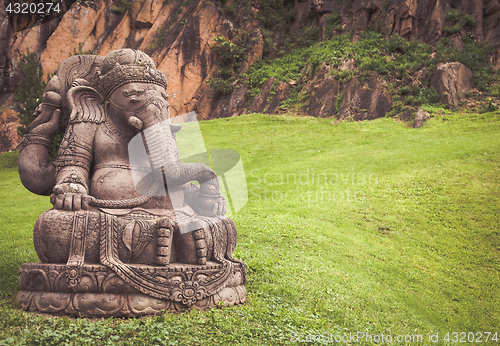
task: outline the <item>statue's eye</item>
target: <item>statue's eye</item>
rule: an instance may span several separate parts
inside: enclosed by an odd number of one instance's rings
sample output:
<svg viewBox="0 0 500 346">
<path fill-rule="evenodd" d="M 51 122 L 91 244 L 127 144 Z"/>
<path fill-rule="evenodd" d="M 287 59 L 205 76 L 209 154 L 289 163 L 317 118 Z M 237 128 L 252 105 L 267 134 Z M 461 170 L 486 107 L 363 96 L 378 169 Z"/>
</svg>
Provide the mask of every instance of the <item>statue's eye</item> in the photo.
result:
<svg viewBox="0 0 500 346">
<path fill-rule="evenodd" d="M 128 97 L 134 95 L 142 95 L 145 91 L 145 89 L 133 89 L 131 90 L 124 90 L 123 92 L 124 96 Z"/>
</svg>

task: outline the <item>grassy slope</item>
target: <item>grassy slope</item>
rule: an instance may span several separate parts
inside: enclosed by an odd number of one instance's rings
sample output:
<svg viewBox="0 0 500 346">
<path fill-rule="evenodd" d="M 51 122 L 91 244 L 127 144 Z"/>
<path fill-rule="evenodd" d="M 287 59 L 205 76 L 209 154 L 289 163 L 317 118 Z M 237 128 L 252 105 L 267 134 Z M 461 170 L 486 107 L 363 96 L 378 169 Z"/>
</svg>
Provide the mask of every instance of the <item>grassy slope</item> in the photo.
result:
<svg viewBox="0 0 500 346">
<path fill-rule="evenodd" d="M 280 344 L 290 340 L 290 332 L 339 334 L 359 331 L 390 335 L 421 334 L 426 341 L 429 332 L 465 331 L 500 331 L 500 229 L 499 225 L 500 147 L 500 114 L 496 113 L 436 116 L 419 129 L 413 129 L 389 119 L 334 125 L 331 120 L 277 116 L 249 115 L 200 123 L 208 148 L 232 148 L 242 154 L 249 190 L 249 203 L 233 217 L 240 233 L 236 256 L 248 264 L 248 303 L 244 306 L 171 316 L 125 320 L 85 320 L 53 319 L 16 311 L 8 295 L 15 295 L 16 275 L 19 264 L 36 259 L 31 240 L 31 228 L 38 214 L 49 206 L 47 198 L 33 196 L 20 185 L 15 168 L 11 168 L 15 154 L 2 154 L 0 174 L 1 291 L 4 298 L 0 312 L 0 336 L 29 341 L 59 344 L 67 339 L 90 344 L 141 342 L 175 344 Z"/>
<path fill-rule="evenodd" d="M 17 169 L 17 152 L 3 153 L 0 157 L 0 253 L 0 295 L 3 297 L 10 294 L 11 295 L 18 289 L 17 282 L 17 272 L 23 262 L 28 262 L 39 261 L 33 246 L 32 234 L 34 222 L 40 213 L 52 206 L 46 197 L 38 196 L 31 193 L 22 186 Z"/>
</svg>

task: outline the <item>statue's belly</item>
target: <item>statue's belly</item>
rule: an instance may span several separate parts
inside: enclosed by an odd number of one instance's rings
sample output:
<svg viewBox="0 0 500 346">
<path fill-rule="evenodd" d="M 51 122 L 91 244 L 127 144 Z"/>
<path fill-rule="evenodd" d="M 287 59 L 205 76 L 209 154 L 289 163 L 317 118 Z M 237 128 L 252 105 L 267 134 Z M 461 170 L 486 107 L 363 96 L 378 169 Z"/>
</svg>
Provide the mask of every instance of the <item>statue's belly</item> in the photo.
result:
<svg viewBox="0 0 500 346">
<path fill-rule="evenodd" d="M 95 171 L 91 180 L 90 187 L 90 195 L 99 199 L 112 200 L 121 200 L 130 199 L 145 195 L 151 195 L 159 197 L 166 196 L 162 198 L 165 202 L 155 206 L 171 209 L 172 203 L 175 208 L 184 206 L 184 194 L 181 187 L 169 187 L 168 192 L 168 198 L 166 195 L 166 191 L 164 187 L 162 179 L 157 179 L 157 188 L 155 189 L 153 185 L 153 180 L 144 179 L 143 181 L 134 181 L 131 170 L 120 168 L 102 168 Z M 156 205 L 159 199 L 156 199 Z"/>
<path fill-rule="evenodd" d="M 129 199 L 140 196 L 135 187 L 132 176 L 131 171 L 127 169 L 115 168 L 104 168 L 100 169 L 97 169 L 94 173 L 90 183 L 90 195 L 100 199 L 112 200 Z"/>
</svg>

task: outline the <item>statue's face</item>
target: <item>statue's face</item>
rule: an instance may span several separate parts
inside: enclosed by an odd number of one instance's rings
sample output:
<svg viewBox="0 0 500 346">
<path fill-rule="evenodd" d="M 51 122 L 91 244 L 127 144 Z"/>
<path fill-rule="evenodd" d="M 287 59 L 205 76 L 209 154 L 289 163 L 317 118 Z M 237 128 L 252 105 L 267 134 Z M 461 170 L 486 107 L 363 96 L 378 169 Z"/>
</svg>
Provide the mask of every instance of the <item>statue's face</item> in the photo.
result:
<svg viewBox="0 0 500 346">
<path fill-rule="evenodd" d="M 139 82 L 130 82 L 116 89 L 111 95 L 109 99 L 116 106 L 127 112 L 132 112 L 143 106 L 153 96 L 164 96 L 164 91 L 162 87 L 155 84 Z"/>
<path fill-rule="evenodd" d="M 143 125 L 150 126 L 153 124 L 167 119 L 169 114 L 167 98 L 163 88 L 156 84 L 140 82 L 131 82 L 116 89 L 109 98 L 109 109 L 111 113 L 118 116 L 121 121 L 130 123 L 129 119 L 132 116 L 136 117 L 141 121 Z M 147 106 L 153 102 L 156 106 L 155 111 L 151 111 L 151 106 Z"/>
</svg>

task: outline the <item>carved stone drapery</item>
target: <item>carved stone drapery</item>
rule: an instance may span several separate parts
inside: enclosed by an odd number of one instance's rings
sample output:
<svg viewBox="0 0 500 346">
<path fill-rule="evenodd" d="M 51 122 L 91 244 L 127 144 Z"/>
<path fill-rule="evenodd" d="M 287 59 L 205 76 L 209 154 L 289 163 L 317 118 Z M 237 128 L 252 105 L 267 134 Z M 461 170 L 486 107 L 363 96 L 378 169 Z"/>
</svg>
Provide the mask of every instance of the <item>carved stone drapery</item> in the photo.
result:
<svg viewBox="0 0 500 346">
<path fill-rule="evenodd" d="M 204 296 L 205 284 L 210 277 L 217 274 L 221 269 L 221 265 L 214 262 L 207 262 L 207 265 L 171 264 L 165 267 L 158 266 L 136 265 L 134 266 L 173 283 L 171 294 L 172 299 L 166 300 L 159 299 L 143 294 L 126 283 L 108 267 L 98 264 L 83 264 L 80 274 L 80 280 L 74 285 L 68 282 L 66 272 L 68 267 L 64 264 L 25 263 L 19 271 L 19 284 L 21 289 L 17 298 L 19 304 L 24 310 L 61 315 L 78 315 L 92 317 L 131 317 L 152 314 L 158 314 L 163 311 L 180 312 L 188 308 L 203 309 L 216 305 L 222 300 L 225 305 L 232 305 L 244 303 L 246 299 L 246 291 L 242 282 L 244 274 L 240 265 L 235 265 L 231 274 L 226 282 L 227 286 L 217 293 L 209 296 Z"/>
</svg>

